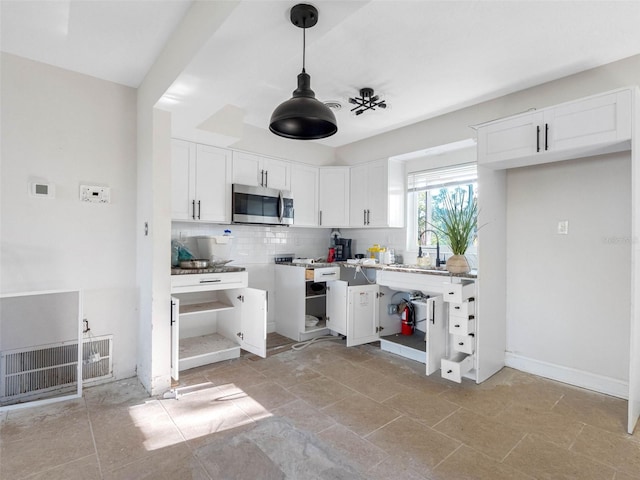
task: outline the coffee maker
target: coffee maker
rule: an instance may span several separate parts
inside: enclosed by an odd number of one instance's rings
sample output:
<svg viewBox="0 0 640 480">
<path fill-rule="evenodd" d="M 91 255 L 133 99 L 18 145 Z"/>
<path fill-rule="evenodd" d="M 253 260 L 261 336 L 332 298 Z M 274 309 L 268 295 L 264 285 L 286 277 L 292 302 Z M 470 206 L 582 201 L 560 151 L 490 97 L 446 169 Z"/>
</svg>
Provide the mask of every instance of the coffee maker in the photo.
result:
<svg viewBox="0 0 640 480">
<path fill-rule="evenodd" d="M 345 261 L 348 259 L 352 258 L 351 251 L 351 245 L 352 239 L 340 238 L 335 238 L 335 261 Z"/>
</svg>

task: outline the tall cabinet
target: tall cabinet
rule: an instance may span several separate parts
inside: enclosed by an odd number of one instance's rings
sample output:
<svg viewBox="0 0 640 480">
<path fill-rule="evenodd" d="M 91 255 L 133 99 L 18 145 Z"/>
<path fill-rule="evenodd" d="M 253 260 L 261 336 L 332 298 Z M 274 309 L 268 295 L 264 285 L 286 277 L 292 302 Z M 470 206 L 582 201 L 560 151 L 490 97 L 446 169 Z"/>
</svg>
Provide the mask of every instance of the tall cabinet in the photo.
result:
<svg viewBox="0 0 640 480">
<path fill-rule="evenodd" d="M 631 223 L 632 238 L 640 237 L 640 154 L 637 146 L 640 139 L 638 87 L 616 90 L 532 112 L 478 125 L 478 183 L 481 194 L 478 198 L 479 209 L 478 224 L 483 226 L 478 232 L 478 257 L 479 265 L 477 311 L 483 321 L 476 326 L 479 337 L 491 339 L 492 347 L 482 352 L 488 354 L 486 371 L 478 370 L 479 380 L 496 367 L 504 364 L 506 341 L 506 233 L 507 169 L 581 158 L 615 152 L 631 151 L 632 214 Z M 631 244 L 631 303 L 628 392 L 628 432 L 632 434 L 640 414 L 640 299 L 640 241 Z"/>
</svg>

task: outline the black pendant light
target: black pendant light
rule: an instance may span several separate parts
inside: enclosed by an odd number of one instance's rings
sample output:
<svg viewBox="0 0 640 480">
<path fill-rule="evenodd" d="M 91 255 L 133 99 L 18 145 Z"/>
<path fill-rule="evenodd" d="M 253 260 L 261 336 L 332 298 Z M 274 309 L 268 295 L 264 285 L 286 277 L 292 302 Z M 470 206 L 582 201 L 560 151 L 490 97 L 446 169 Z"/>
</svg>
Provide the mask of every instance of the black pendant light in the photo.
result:
<svg viewBox="0 0 640 480">
<path fill-rule="evenodd" d="M 290 19 L 293 24 L 303 29 L 303 65 L 302 72 L 297 76 L 298 88 L 293 91 L 292 98 L 279 105 L 272 114 L 269 127 L 270 131 L 277 135 L 290 139 L 309 140 L 325 138 L 337 133 L 337 124 L 334 113 L 325 105 L 315 98 L 315 94 L 310 87 L 310 77 L 305 71 L 306 29 L 316 25 L 318 18 L 318 12 L 316 8 L 307 4 L 298 4 L 291 9 Z"/>
</svg>

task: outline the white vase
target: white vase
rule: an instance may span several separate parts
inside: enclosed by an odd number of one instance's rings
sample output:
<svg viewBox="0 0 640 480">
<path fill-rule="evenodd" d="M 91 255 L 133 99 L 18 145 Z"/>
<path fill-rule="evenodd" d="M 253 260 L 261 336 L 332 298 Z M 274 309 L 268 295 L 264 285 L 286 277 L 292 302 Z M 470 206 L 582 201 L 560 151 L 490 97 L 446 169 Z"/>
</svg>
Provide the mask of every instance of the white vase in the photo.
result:
<svg viewBox="0 0 640 480">
<path fill-rule="evenodd" d="M 446 268 L 450 273 L 459 274 L 463 273 L 467 273 L 471 270 L 467 260 L 464 255 L 452 255 L 447 259 L 446 264 Z"/>
</svg>

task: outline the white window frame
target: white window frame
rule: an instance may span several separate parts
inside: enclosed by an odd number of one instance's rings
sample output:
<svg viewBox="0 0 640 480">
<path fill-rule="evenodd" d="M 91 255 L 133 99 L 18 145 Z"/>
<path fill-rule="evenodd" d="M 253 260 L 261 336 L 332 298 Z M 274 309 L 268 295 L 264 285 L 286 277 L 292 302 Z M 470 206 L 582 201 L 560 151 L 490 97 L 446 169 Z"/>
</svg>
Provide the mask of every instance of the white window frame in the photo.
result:
<svg viewBox="0 0 640 480">
<path fill-rule="evenodd" d="M 415 254 L 419 253 L 417 241 L 418 235 L 418 196 L 416 192 L 474 183 L 477 192 L 477 163 L 471 163 L 464 164 L 407 173 L 407 228 L 406 251 Z M 442 234 L 438 234 L 441 254 L 451 254 L 451 250 L 446 244 Z M 473 255 L 477 254 L 475 245 L 470 245 L 466 252 Z M 432 233 L 428 233 L 428 244 Z"/>
</svg>

